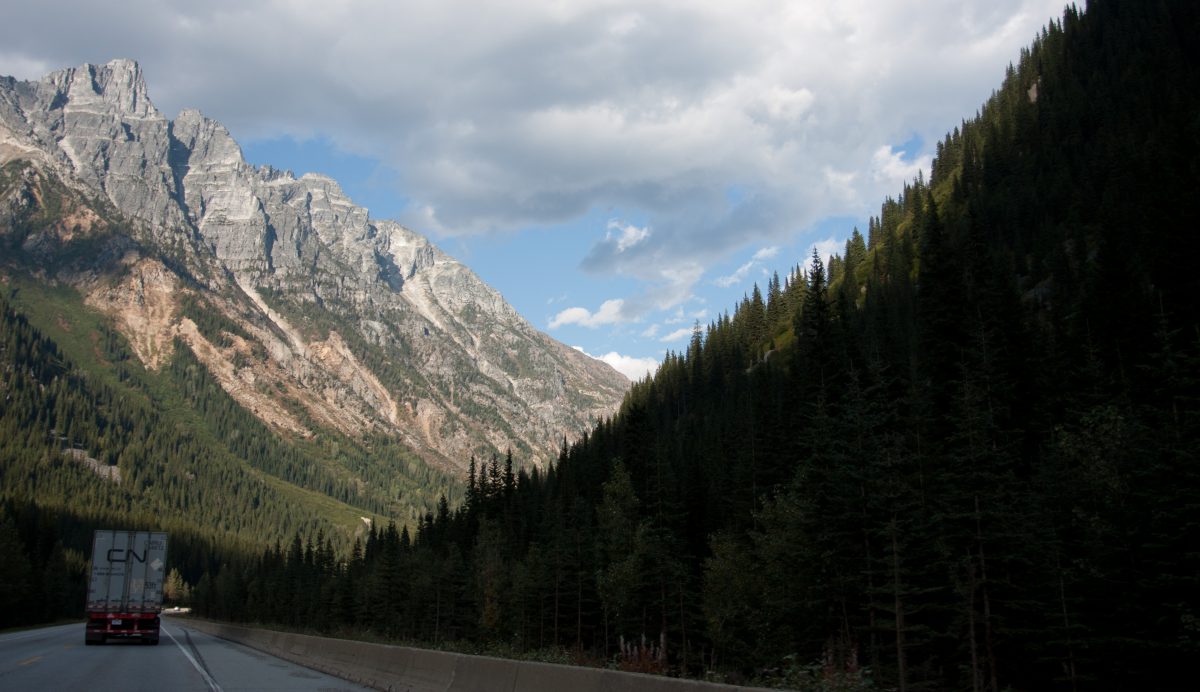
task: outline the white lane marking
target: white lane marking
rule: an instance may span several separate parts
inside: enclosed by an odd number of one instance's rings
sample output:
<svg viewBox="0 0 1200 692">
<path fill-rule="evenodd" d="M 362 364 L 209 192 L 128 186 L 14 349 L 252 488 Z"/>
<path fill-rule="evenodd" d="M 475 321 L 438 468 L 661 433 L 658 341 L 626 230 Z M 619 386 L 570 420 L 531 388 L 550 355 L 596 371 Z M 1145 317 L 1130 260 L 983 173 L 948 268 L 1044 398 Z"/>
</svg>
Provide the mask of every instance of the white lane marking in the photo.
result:
<svg viewBox="0 0 1200 692">
<path fill-rule="evenodd" d="M 167 628 L 160 625 L 161 631 L 167 634 L 185 656 L 200 674 L 209 687 L 212 692 L 222 692 L 222 689 L 201 665 L 195 659 L 187 649 L 171 634 Z"/>
</svg>

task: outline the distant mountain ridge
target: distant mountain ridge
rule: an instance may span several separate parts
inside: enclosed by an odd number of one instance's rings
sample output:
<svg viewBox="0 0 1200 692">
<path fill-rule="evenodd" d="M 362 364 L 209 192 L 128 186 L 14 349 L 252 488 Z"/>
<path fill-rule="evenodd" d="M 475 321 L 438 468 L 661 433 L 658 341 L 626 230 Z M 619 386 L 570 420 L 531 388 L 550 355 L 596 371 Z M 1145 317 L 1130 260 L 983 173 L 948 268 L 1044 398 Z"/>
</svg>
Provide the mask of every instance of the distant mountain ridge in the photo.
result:
<svg viewBox="0 0 1200 692">
<path fill-rule="evenodd" d="M 45 280 L 77 287 L 88 305 L 109 315 L 145 365 L 158 369 L 170 358 L 177 343 L 185 344 L 239 404 L 281 434 L 308 437 L 323 429 L 353 436 L 368 433 L 397 437 L 434 467 L 463 470 L 471 456 L 512 449 L 524 460 L 544 462 L 601 418 L 614 412 L 630 383 L 614 369 L 538 332 L 475 274 L 416 233 L 392 221 L 373 220 L 328 177 L 252 166 L 223 125 L 189 109 L 170 121 L 151 103 L 139 65 L 127 59 L 57 71 L 34 83 L 0 78 L 0 161 L 6 176 L 0 191 L 0 240 L 7 248 L 0 270 L 29 272 Z M 67 191 L 55 209 L 40 190 L 52 180 Z M 35 211 L 44 223 L 27 223 Z"/>
</svg>

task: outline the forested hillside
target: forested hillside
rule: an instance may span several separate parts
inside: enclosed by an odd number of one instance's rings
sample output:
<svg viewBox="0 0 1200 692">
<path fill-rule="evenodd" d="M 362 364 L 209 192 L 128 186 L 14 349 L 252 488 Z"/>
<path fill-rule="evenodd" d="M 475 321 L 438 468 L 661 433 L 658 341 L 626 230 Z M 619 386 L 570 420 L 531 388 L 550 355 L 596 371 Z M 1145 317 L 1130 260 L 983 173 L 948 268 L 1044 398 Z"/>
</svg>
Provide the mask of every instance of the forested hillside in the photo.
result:
<svg viewBox="0 0 1200 692">
<path fill-rule="evenodd" d="M 1200 341 L 1196 189 L 1200 188 L 1200 7 L 1192 2 L 1092 0 L 1085 11 L 1070 8 L 1024 51 L 988 103 L 941 142 L 930 178 L 914 181 L 848 240 L 844 254 L 772 282 L 695 336 L 686 352 L 669 356 L 654 377 L 635 386 L 618 415 L 567 449 L 548 473 L 527 475 L 493 459 L 473 471 L 465 505 L 429 514 L 415 530 L 380 529 L 342 563 L 309 537 L 204 578 L 196 605 L 214 616 L 379 633 L 426 641 L 469 641 L 524 650 L 564 646 L 578 657 L 645 670 L 756 679 L 812 689 L 1162 689 L 1180 686 L 1200 649 L 1196 596 L 1200 591 L 1198 476 Z"/>
<path fill-rule="evenodd" d="M 0 298 L 0 535 L 24 547 L 30 573 L 16 551 L 0 578 L 0 591 L 20 606 L 5 610 L 0 626 L 82 610 L 83 568 L 94 528 L 113 527 L 165 530 L 171 534 L 170 564 L 195 580 L 219 560 L 259 553 L 263 547 L 300 533 L 327 536 L 345 551 L 356 535 L 366 535 L 368 520 L 379 517 L 418 518 L 427 506 L 425 497 L 454 492 L 456 483 L 385 440 L 282 440 L 245 415 L 186 349 L 179 349 L 163 372 L 147 372 L 131 354 L 123 338 L 83 308 L 70 290 L 40 292 L 11 280 Z M 69 596 L 45 606 L 39 590 L 48 582 L 41 574 L 53 554 L 56 566 L 66 559 L 71 571 L 54 569 L 54 579 L 70 576 Z M 63 337 L 57 341 L 36 328 L 5 294 L 37 307 Z"/>
</svg>

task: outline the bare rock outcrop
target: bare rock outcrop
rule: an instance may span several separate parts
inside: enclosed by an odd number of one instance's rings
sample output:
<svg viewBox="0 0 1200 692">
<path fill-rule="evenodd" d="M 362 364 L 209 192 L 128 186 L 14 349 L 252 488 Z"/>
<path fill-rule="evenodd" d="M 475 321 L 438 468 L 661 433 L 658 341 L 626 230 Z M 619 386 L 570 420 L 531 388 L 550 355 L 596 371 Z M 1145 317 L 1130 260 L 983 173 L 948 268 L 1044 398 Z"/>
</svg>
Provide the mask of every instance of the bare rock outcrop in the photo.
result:
<svg viewBox="0 0 1200 692">
<path fill-rule="evenodd" d="M 415 232 L 391 221 L 373 219 L 329 177 L 252 166 L 224 126 L 192 109 L 167 120 L 150 101 L 139 66 L 130 60 L 115 60 L 105 65 L 86 65 L 56 72 L 34 83 L 0 78 L 0 162 L 21 162 L 27 174 L 55 178 L 73 190 L 101 201 L 132 222 L 117 265 L 125 278 L 116 283 L 95 281 L 107 269 L 73 274 L 92 305 L 111 314 L 149 367 L 161 365 L 165 344 L 186 343 L 242 405 L 284 433 L 304 434 L 307 426 L 332 426 L 347 434 L 382 433 L 399 438 L 435 465 L 463 468 L 471 455 L 512 448 L 537 462 L 553 458 L 565 436 L 570 440 L 616 409 L 629 383 L 621 374 L 536 330 L 474 273 Z M 215 346 L 182 307 L 185 295 L 191 308 L 210 311 L 239 332 Z M 305 422 L 263 401 L 262 391 L 275 391 L 309 411 Z M 0 203 L 20 205 L 19 184 Z M 154 302 L 137 305 L 137 290 L 149 290 Z M 18 212 L 0 213 L 0 225 Z M 253 383 L 239 373 L 249 368 Z"/>
</svg>

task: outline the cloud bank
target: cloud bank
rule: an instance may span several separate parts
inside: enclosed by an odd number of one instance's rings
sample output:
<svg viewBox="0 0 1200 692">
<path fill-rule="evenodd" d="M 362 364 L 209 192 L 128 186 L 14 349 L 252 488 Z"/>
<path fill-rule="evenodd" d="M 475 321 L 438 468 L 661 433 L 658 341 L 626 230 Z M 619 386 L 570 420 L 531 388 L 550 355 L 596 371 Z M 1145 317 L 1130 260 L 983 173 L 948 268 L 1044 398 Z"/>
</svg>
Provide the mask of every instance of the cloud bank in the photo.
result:
<svg viewBox="0 0 1200 692">
<path fill-rule="evenodd" d="M 576 346 L 575 349 L 592 358 L 605 362 L 634 382 L 640 381 L 648 375 L 652 375 L 658 369 L 659 361 L 654 358 L 642 358 L 623 355 L 614 351 L 603 355 L 597 356 L 587 353 L 583 348 Z"/>
</svg>

